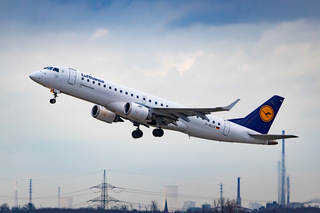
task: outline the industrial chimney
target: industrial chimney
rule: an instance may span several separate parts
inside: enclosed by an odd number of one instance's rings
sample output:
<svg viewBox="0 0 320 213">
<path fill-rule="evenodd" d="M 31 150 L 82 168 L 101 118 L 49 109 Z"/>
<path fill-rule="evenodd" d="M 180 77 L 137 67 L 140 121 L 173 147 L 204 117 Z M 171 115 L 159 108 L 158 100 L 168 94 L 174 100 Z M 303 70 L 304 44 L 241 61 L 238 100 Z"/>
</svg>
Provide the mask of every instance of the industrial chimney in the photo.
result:
<svg viewBox="0 0 320 213">
<path fill-rule="evenodd" d="M 237 199 L 236 200 L 238 208 L 239 207 L 241 207 L 241 203 L 240 190 L 240 177 L 238 177 L 237 186 Z"/>
</svg>

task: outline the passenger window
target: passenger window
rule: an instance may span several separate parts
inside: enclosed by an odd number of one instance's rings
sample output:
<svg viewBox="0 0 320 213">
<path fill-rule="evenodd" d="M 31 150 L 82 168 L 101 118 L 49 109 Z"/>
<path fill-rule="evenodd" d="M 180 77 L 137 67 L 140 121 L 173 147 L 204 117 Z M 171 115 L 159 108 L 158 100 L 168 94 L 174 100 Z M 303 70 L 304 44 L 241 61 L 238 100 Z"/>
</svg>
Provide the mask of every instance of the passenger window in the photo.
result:
<svg viewBox="0 0 320 213">
<path fill-rule="evenodd" d="M 128 92 L 125 92 L 126 95 L 128 95 Z"/>
<path fill-rule="evenodd" d="M 215 124 L 215 121 L 212 121 L 213 124 Z"/>
<path fill-rule="evenodd" d="M 138 94 L 136 97 L 139 99 L 139 98 Z"/>
<path fill-rule="evenodd" d="M 151 103 L 151 100 L 148 101 Z"/>
<path fill-rule="evenodd" d="M 130 95 L 133 97 L 133 94 Z"/>
<path fill-rule="evenodd" d="M 104 85 L 104 89 L 106 86 L 107 85 Z"/>
<path fill-rule="evenodd" d="M 122 93 L 122 90 L 120 90 L 120 93 Z"/>
<path fill-rule="evenodd" d="M 165 106 L 168 107 L 168 105 Z"/>
<path fill-rule="evenodd" d="M 163 106 L 162 102 L 161 105 L 162 106 Z"/>
<path fill-rule="evenodd" d="M 83 80 L 84 80 L 83 76 L 82 79 Z"/>
<path fill-rule="evenodd" d="M 100 83 L 97 84 L 100 86 Z"/>
<path fill-rule="evenodd" d="M 59 72 L 59 69 L 57 68 L 53 68 L 53 71 L 58 72 Z"/>
<path fill-rule="evenodd" d="M 109 90 L 110 89 L 113 87 L 109 86 Z"/>
<path fill-rule="evenodd" d="M 155 103 L 157 106 L 157 101 Z"/>
<path fill-rule="evenodd" d="M 117 88 L 113 89 L 116 91 L 117 91 Z"/>
<path fill-rule="evenodd" d="M 89 79 L 87 79 L 87 82 L 89 82 Z"/>
<path fill-rule="evenodd" d="M 91 82 L 94 84 L 95 84 L 95 81 Z"/>
<path fill-rule="evenodd" d="M 220 125 L 220 123 L 217 124 Z"/>
<path fill-rule="evenodd" d="M 146 99 L 147 98 L 143 98 L 144 102 Z"/>
</svg>

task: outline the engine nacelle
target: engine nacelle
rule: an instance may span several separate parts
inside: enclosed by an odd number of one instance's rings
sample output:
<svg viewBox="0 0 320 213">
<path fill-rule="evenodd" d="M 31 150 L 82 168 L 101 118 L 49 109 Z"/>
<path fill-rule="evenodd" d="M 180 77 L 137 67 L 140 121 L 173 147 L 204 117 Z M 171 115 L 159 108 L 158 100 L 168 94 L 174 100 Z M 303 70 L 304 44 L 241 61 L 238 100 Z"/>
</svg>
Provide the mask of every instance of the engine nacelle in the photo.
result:
<svg viewBox="0 0 320 213">
<path fill-rule="evenodd" d="M 152 114 L 149 109 L 141 105 L 134 103 L 130 102 L 127 102 L 124 106 L 124 114 L 134 119 L 141 120 L 139 121 L 151 120 L 152 116 Z"/>
<path fill-rule="evenodd" d="M 104 107 L 97 105 L 96 105 L 92 108 L 91 113 L 92 117 L 93 117 L 104 122 L 110 123 L 115 122 L 123 122 L 123 120 L 116 114 L 108 110 Z"/>
</svg>

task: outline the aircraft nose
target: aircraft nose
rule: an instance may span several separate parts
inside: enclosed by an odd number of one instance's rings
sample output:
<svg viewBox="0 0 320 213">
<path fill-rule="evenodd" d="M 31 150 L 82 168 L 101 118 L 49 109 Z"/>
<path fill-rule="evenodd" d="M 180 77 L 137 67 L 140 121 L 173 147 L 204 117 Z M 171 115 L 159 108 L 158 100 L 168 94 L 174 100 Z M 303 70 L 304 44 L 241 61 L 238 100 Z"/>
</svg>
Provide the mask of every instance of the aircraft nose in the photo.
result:
<svg viewBox="0 0 320 213">
<path fill-rule="evenodd" d="M 30 79 L 34 80 L 32 81 L 36 81 L 36 80 L 38 76 L 38 72 L 34 72 L 29 75 Z"/>
</svg>

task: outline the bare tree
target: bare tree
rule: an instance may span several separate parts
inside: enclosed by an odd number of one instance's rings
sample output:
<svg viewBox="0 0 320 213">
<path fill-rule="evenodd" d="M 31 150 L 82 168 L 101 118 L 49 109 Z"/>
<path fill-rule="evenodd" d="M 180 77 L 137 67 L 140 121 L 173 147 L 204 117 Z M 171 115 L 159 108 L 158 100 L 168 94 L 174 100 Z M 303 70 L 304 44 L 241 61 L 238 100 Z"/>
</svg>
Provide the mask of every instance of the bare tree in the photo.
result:
<svg viewBox="0 0 320 213">
<path fill-rule="evenodd" d="M 119 210 L 119 207 L 115 205 L 116 206 L 112 206 L 111 209 L 114 210 Z"/>
<path fill-rule="evenodd" d="M 0 212 L 2 213 L 6 213 L 10 212 L 10 208 L 8 204 L 6 203 L 5 203 L 1 205 L 0 208 Z"/>
<path fill-rule="evenodd" d="M 127 211 L 128 210 L 128 206 L 126 204 L 122 204 L 124 205 L 121 205 L 120 210 L 123 211 Z"/>
<path fill-rule="evenodd" d="M 133 211 L 134 210 L 133 205 L 133 203 L 129 203 L 131 211 Z"/>
<path fill-rule="evenodd" d="M 214 200 L 213 203 L 213 211 L 217 213 L 218 212 L 224 213 L 222 212 L 224 212 L 225 202 L 225 198 L 221 198 L 223 199 Z"/>
<path fill-rule="evenodd" d="M 228 213 L 233 213 L 237 211 L 237 204 L 236 200 L 232 199 L 234 200 L 231 200 L 227 199 L 225 203 L 225 212 Z"/>
<path fill-rule="evenodd" d="M 213 212 L 218 213 L 233 213 L 237 212 L 237 213 L 241 212 L 245 212 L 240 208 L 238 208 L 236 201 L 235 199 L 231 200 L 223 198 L 222 199 L 214 200 L 213 203 Z"/>
<path fill-rule="evenodd" d="M 158 211 L 158 205 L 157 201 L 153 200 L 152 202 L 151 200 L 151 211 L 153 212 Z"/>
</svg>

